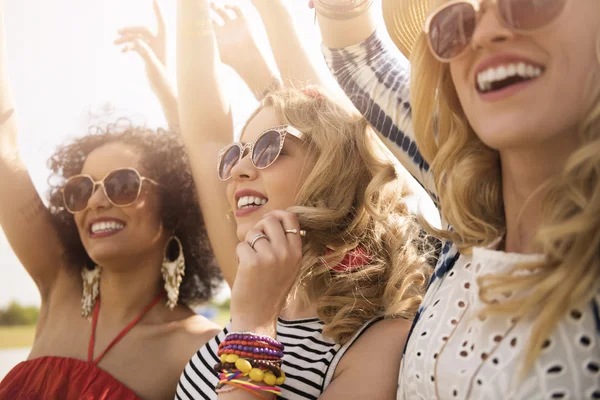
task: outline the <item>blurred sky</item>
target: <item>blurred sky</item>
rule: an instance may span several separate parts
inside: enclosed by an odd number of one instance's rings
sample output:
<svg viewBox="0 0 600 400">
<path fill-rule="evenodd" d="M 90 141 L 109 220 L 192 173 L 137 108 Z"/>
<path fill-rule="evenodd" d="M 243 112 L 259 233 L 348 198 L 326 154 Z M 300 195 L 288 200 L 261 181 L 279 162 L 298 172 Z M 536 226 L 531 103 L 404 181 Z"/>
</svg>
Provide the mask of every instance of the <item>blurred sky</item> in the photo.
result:
<svg viewBox="0 0 600 400">
<path fill-rule="evenodd" d="M 37 189 L 44 196 L 47 189 L 46 183 L 49 172 L 46 167 L 46 161 L 57 145 L 70 138 L 83 135 L 94 119 L 89 116 L 102 115 L 110 119 L 125 116 L 152 127 L 166 126 L 159 104 L 149 88 L 142 62 L 134 53 L 123 54 L 113 43 L 118 29 L 128 25 L 147 25 L 154 29 L 155 23 L 151 0 L 89 0 L 85 1 L 67 0 L 4 0 L 8 67 L 16 103 L 21 151 Z M 0 230 L 0 307 L 13 299 L 26 304 L 40 304 L 37 289 L 12 252 Z M 235 119 L 240 124 L 255 107 L 256 102 L 244 84 L 233 72 L 229 70 L 228 89 L 233 103 Z M 312 14 L 306 6 L 307 0 L 288 0 L 297 19 L 303 35 L 315 44 L 315 53 L 319 51 L 320 38 L 313 24 Z M 171 75 L 174 74 L 174 39 L 175 1 L 159 0 L 168 24 L 169 37 L 168 60 Z M 264 35 L 259 35 L 265 43 Z"/>
</svg>

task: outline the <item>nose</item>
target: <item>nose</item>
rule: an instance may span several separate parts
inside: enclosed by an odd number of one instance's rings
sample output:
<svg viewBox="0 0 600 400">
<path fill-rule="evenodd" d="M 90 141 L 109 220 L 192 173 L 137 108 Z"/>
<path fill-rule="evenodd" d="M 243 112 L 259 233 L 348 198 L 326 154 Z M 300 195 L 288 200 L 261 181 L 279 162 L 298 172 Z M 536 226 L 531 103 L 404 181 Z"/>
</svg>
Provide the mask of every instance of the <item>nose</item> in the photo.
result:
<svg viewBox="0 0 600 400">
<path fill-rule="evenodd" d="M 484 1 L 481 3 L 480 18 L 473 34 L 472 43 L 471 43 L 474 50 L 480 50 L 492 47 L 496 44 L 504 42 L 513 38 L 515 34 L 503 24 L 499 17 L 497 6 L 490 1 Z"/>
<path fill-rule="evenodd" d="M 96 210 L 106 208 L 110 208 L 111 204 L 106 195 L 103 189 L 100 184 L 95 184 L 93 192 L 88 202 L 87 208 L 90 210 Z"/>
<path fill-rule="evenodd" d="M 258 170 L 254 166 L 251 161 L 250 155 L 246 151 L 246 149 L 244 149 L 241 160 L 231 169 L 232 176 L 235 181 L 240 182 L 255 179 L 258 174 Z"/>
</svg>

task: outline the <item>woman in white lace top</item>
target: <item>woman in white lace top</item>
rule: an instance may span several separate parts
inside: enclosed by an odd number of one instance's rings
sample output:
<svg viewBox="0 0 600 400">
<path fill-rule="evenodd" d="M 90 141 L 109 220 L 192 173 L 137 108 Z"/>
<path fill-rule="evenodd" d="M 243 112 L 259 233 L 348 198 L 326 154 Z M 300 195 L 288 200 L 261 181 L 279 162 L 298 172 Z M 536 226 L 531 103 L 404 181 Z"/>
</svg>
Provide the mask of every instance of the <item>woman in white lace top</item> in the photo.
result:
<svg viewBox="0 0 600 400">
<path fill-rule="evenodd" d="M 533 0 L 461 1 L 383 0 L 384 17 L 393 42 L 411 61 L 412 77 L 401 55 L 376 33 L 373 13 L 365 9 L 371 1 L 349 1 L 340 9 L 340 1 L 315 0 L 327 62 L 343 89 L 376 130 L 382 140 L 431 195 L 441 211 L 443 227 L 436 233 L 445 240 L 443 252 L 406 347 L 399 380 L 398 399 L 600 399 L 600 106 L 600 3 L 596 0 Z"/>
</svg>

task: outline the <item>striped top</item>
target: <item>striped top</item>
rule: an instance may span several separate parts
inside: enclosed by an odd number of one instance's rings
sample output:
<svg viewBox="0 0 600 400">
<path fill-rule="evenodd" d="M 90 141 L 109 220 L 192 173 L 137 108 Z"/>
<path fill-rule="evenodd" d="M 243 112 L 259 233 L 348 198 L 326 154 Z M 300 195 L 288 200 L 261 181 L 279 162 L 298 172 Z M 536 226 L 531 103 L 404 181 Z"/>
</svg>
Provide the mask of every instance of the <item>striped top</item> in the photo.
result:
<svg viewBox="0 0 600 400">
<path fill-rule="evenodd" d="M 504 399 L 600 399 L 600 291 L 596 292 L 592 302 L 572 310 L 562 318 L 548 338 L 531 372 L 520 381 L 518 372 L 522 362 L 532 325 L 531 319 L 516 320 L 505 316 L 477 318 L 481 305 L 477 278 L 483 274 L 499 274 L 507 271 L 514 265 L 535 259 L 535 255 L 513 254 L 490 249 L 474 248 L 472 255 L 461 254 L 453 243 L 445 241 L 427 292 L 415 318 L 402 362 L 397 399 L 483 399 L 487 400 Z M 383 41 L 375 33 L 364 42 L 342 49 L 323 49 L 326 61 L 344 91 L 369 122 L 382 140 L 410 173 L 414 176 L 431 196 L 435 204 L 439 204 L 432 171 L 421 155 L 414 139 L 409 91 L 410 66 L 396 48 Z M 452 229 L 441 213 L 442 228 Z"/>
<path fill-rule="evenodd" d="M 353 343 L 371 326 L 380 319 L 374 319 L 367 323 L 355 334 L 353 338 L 343 345 L 337 344 L 330 339 L 326 338 L 322 334 L 324 323 L 316 318 L 287 321 L 280 318 L 277 323 L 277 338 L 285 347 L 282 367 L 286 375 L 286 381 L 282 387 L 282 394 L 281 399 L 318 399 L 332 381 L 336 368 L 343 356 Z M 213 366 L 220 361 L 217 355 L 218 345 L 224 340 L 230 329 L 230 323 L 218 335 L 197 351 L 185 368 L 180 378 L 175 398 L 179 400 L 198 399 L 216 399 L 215 387 L 219 381 Z"/>
</svg>

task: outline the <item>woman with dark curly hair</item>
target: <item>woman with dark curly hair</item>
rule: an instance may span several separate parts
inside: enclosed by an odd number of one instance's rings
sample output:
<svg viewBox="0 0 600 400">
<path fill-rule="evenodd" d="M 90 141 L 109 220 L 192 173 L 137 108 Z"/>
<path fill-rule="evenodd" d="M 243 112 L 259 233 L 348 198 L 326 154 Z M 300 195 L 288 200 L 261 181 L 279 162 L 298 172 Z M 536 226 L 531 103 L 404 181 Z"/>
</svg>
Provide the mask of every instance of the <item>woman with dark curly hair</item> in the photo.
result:
<svg viewBox="0 0 600 400">
<path fill-rule="evenodd" d="M 208 242 L 184 147 L 175 135 L 119 123 L 90 134 L 58 149 L 48 163 L 53 173 L 48 209 L 42 203 L 19 156 L 12 98 L 8 89 L 4 63 L 0 63 L 0 223 L 14 251 L 39 288 L 41 299 L 41 309 L 34 343 L 28 360 L 16 366 L 0 384 L 0 399 L 34 398 L 55 399 L 138 399 L 156 399 L 173 398 L 178 379 L 186 363 L 198 348 L 220 331 L 218 326 L 193 312 L 188 305 L 209 299 L 220 279 Z M 0 60 L 5 60 L 3 48 L 2 4 L 0 0 Z"/>
</svg>

